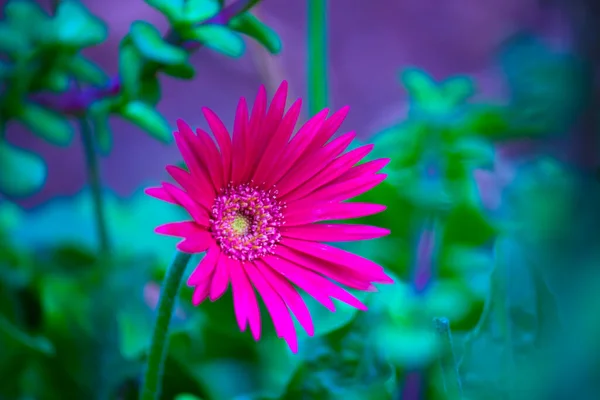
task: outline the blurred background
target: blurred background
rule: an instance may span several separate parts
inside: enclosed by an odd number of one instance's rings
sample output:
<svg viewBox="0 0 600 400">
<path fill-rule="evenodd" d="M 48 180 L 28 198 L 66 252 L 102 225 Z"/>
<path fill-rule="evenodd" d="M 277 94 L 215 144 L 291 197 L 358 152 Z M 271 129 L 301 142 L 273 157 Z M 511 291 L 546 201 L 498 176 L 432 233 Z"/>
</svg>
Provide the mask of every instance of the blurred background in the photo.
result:
<svg viewBox="0 0 600 400">
<path fill-rule="evenodd" d="M 392 229 L 387 238 L 340 245 L 384 265 L 397 282 L 374 293 L 357 293 L 370 309 L 362 313 L 338 303 L 334 314 L 307 297 L 317 330 L 313 338 L 300 331 L 300 352 L 293 355 L 268 323 L 258 344 L 236 327 L 230 295 L 193 309 L 190 288 L 183 287 L 174 321 L 161 398 L 182 400 L 367 399 L 438 400 L 600 399 L 599 157 L 599 119 L 600 7 L 592 0 L 371 0 L 231 0 L 56 0 L 52 1 L 0 0 L 0 399 L 137 399 L 162 279 L 173 256 L 175 240 L 154 234 L 155 226 L 184 218 L 184 212 L 143 195 L 143 189 L 169 179 L 164 166 L 183 162 L 170 136 L 179 117 L 194 127 L 208 128 L 199 109 L 209 106 L 231 129 L 237 101 L 243 96 L 251 101 L 262 83 L 271 97 L 283 79 L 289 81 L 290 99 L 304 98 L 302 123 L 322 108 L 351 108 L 339 132 L 356 131 L 359 143 L 375 143 L 374 157 L 390 157 L 387 181 L 360 199 L 388 205 L 387 212 L 360 221 Z"/>
</svg>

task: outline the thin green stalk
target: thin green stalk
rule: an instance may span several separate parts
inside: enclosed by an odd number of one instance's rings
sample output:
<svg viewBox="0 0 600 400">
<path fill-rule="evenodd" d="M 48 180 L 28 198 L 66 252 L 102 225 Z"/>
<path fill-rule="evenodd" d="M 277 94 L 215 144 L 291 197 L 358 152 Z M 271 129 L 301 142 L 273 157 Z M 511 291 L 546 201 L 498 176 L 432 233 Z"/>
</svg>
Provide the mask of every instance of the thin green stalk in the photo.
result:
<svg viewBox="0 0 600 400">
<path fill-rule="evenodd" d="M 449 399 L 462 399 L 462 386 L 456 358 L 454 352 L 449 319 L 442 317 L 440 318 L 434 318 L 434 322 L 435 330 L 442 344 L 443 354 L 440 359 L 440 363 L 444 388 Z"/>
<path fill-rule="evenodd" d="M 317 113 L 328 105 L 327 53 L 327 31 L 326 27 L 327 11 L 327 0 L 308 0 L 308 102 L 308 109 L 311 116 Z"/>
<path fill-rule="evenodd" d="M 191 256 L 190 254 L 178 252 L 167 271 L 161 291 L 161 295 L 158 306 L 158 313 L 149 351 L 143 385 L 140 394 L 140 400 L 154 400 L 160 398 L 161 385 L 164 365 L 166 358 L 168 347 L 168 331 L 181 281 Z"/>
<path fill-rule="evenodd" d="M 83 117 L 79 119 L 81 136 L 84 149 L 88 178 L 88 182 L 91 188 L 97 232 L 101 254 L 106 255 L 110 249 L 103 198 L 98 166 L 97 155 L 94 146 L 91 129 L 87 119 Z"/>
</svg>

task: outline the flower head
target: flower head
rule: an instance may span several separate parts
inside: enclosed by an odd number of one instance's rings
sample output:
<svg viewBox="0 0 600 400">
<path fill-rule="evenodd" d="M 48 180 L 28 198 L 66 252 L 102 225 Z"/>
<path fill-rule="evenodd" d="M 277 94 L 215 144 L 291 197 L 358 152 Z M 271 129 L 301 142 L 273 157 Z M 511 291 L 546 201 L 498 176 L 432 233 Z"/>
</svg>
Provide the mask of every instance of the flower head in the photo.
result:
<svg viewBox="0 0 600 400">
<path fill-rule="evenodd" d="M 214 137 L 198 128 L 195 134 L 187 124 L 179 120 L 175 140 L 189 171 L 170 165 L 166 169 L 180 187 L 164 182 L 161 187 L 146 189 L 149 195 L 185 208 L 192 220 L 167 224 L 156 228 L 157 233 L 184 238 L 177 246 L 181 252 L 206 254 L 189 278 L 188 285 L 194 287 L 193 302 L 196 306 L 207 298 L 215 302 L 231 285 L 236 318 L 242 332 L 248 325 L 256 341 L 262 332 L 256 290 L 261 297 L 272 318 L 278 336 L 284 338 L 293 352 L 297 352 L 297 337 L 290 311 L 310 336 L 315 332 L 311 316 L 297 289 L 302 289 L 333 312 L 332 297 L 364 311 L 366 306 L 336 283 L 358 290 L 373 291 L 373 283 L 393 283 L 382 267 L 368 260 L 322 242 L 339 242 L 371 239 L 387 235 L 389 230 L 366 225 L 329 223 L 323 221 L 350 219 L 379 213 L 386 208 L 381 205 L 346 201 L 378 185 L 387 176 L 379 172 L 389 160 L 380 159 L 356 165 L 374 148 L 369 144 L 344 153 L 356 134 L 350 132 L 330 140 L 343 121 L 348 111 L 347 106 L 327 117 L 327 108 L 314 116 L 292 135 L 299 116 L 301 101 L 297 101 L 285 112 L 287 83 L 283 81 L 268 108 L 265 88 L 261 86 L 250 115 L 244 98 L 239 101 L 231 138 L 222 121 L 209 109 L 202 110 Z"/>
</svg>

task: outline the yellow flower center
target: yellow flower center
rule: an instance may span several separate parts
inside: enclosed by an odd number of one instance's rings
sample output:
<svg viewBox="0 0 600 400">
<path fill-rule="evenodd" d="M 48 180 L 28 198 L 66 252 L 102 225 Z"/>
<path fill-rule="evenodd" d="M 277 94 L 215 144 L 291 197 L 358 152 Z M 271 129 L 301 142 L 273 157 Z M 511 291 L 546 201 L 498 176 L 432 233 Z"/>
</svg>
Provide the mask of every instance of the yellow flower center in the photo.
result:
<svg viewBox="0 0 600 400">
<path fill-rule="evenodd" d="M 233 222 L 231 223 L 231 227 L 234 233 L 238 236 L 245 236 L 248 234 L 250 227 L 250 222 L 248 218 L 246 216 L 237 214 L 234 218 Z"/>
</svg>

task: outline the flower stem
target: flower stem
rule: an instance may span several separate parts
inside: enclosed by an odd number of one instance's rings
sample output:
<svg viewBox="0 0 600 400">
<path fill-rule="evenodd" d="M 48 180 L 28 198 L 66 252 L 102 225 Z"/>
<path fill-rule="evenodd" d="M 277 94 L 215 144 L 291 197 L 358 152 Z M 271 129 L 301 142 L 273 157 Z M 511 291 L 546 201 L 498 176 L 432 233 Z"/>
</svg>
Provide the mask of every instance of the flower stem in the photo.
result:
<svg viewBox="0 0 600 400">
<path fill-rule="evenodd" d="M 82 117 L 79 120 L 81 137 L 84 149 L 88 181 L 91 189 L 98 240 L 99 240 L 100 252 L 103 255 L 107 255 L 110 249 L 108 235 L 103 197 L 98 165 L 97 155 L 94 146 L 91 128 L 86 118 Z"/>
<path fill-rule="evenodd" d="M 186 253 L 177 252 L 173 261 L 168 269 L 162 286 L 161 295 L 158 306 L 158 314 L 152 337 L 147 361 L 147 365 L 142 388 L 140 394 L 140 400 L 154 400 L 160 398 L 162 374 L 168 347 L 168 331 L 176 299 L 182 279 L 191 255 Z"/>
<path fill-rule="evenodd" d="M 326 28 L 327 8 L 327 0 L 309 0 L 308 4 L 308 107 L 309 115 L 313 115 L 317 113 L 328 105 L 327 56 L 327 32 Z"/>
</svg>

